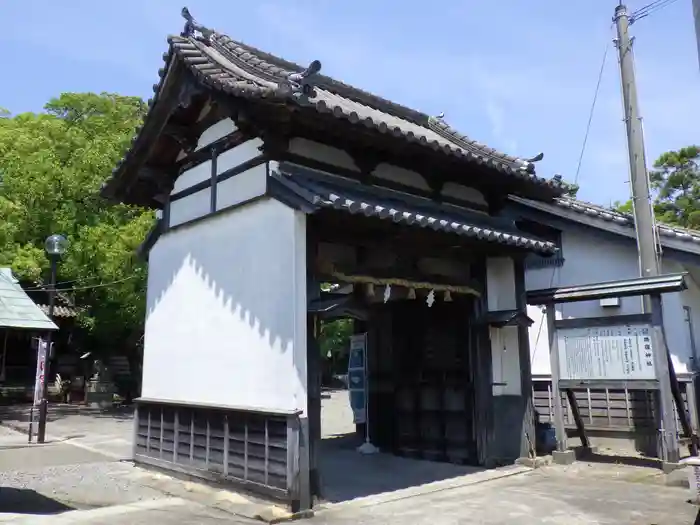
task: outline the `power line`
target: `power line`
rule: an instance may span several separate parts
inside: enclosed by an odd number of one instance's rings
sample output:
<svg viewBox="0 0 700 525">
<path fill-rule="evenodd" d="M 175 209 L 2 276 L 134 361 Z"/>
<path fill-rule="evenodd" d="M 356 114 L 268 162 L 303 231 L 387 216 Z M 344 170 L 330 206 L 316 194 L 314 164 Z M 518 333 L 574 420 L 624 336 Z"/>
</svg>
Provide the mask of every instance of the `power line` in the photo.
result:
<svg viewBox="0 0 700 525">
<path fill-rule="evenodd" d="M 579 157 L 574 180 L 574 184 L 577 184 L 588 139 L 599 92 L 607 57 L 608 51 L 610 46 L 607 42 L 604 52 L 599 71 L 595 90 L 590 110 L 587 124 L 583 142 Z"/>
<path fill-rule="evenodd" d="M 70 292 L 87 290 L 109 286 L 121 283 L 133 279 L 137 277 L 136 275 L 132 275 L 125 278 L 119 279 L 114 281 L 87 286 L 81 287 L 64 288 L 55 290 L 58 292 L 66 293 Z M 51 285 L 44 286 L 35 288 L 24 288 L 25 291 L 46 291 L 51 288 Z"/>
<path fill-rule="evenodd" d="M 99 288 L 121 283 L 132 279 L 136 278 L 136 275 L 132 275 L 125 278 L 105 283 L 102 283 L 90 286 L 74 288 L 63 290 L 59 290 L 63 292 L 78 291 L 93 289 Z"/>
<path fill-rule="evenodd" d="M 633 12 L 630 16 L 630 23 L 633 23 L 654 13 L 676 2 L 678 0 L 657 0 Z"/>
<path fill-rule="evenodd" d="M 73 283 L 83 282 L 98 279 L 100 276 L 91 276 L 89 277 L 84 277 L 76 279 L 56 282 L 56 286 L 68 284 Z M 43 290 L 50 285 L 44 284 L 37 284 L 31 287 L 26 287 L 22 290 L 29 291 L 38 291 Z"/>
</svg>

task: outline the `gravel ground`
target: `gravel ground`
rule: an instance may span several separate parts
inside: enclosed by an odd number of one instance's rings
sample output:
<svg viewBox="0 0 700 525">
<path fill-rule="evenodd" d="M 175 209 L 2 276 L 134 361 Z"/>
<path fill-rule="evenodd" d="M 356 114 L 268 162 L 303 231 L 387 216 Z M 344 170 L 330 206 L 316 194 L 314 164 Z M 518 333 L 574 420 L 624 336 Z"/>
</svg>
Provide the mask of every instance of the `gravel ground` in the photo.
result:
<svg viewBox="0 0 700 525">
<path fill-rule="evenodd" d="M 156 499 L 164 497 L 163 493 L 143 485 L 139 480 L 137 469 L 125 463 L 109 462 L 93 462 L 85 464 L 73 464 L 41 468 L 4 471 L 0 472 L 0 484 L 4 493 L 1 502 L 0 512 L 19 512 L 12 507 L 30 499 L 32 493 L 61 503 L 71 508 L 82 509 L 100 507 Z M 7 498 L 7 488 L 19 489 L 13 498 Z M 40 504 L 41 497 L 37 496 L 37 503 Z"/>
</svg>

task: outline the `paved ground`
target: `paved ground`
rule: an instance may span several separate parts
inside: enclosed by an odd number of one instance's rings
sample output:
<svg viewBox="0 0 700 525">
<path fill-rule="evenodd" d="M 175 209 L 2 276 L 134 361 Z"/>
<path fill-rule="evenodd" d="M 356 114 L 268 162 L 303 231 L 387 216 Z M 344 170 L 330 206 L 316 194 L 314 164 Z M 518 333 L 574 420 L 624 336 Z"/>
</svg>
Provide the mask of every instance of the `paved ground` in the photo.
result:
<svg viewBox="0 0 700 525">
<path fill-rule="evenodd" d="M 53 436 L 76 445 L 94 449 L 105 455 L 112 456 L 116 459 L 127 459 L 131 458 L 132 416 L 131 411 L 127 409 L 105 411 L 83 407 L 58 405 L 60 406 L 51 406 L 47 426 L 47 433 Z M 16 408 L 12 410 L 0 410 L 0 422 L 7 426 L 26 432 L 28 425 L 29 411 L 25 408 Z M 33 431 L 36 432 L 36 424 Z"/>
<path fill-rule="evenodd" d="M 612 525 L 689 525 L 694 523 L 697 513 L 694 507 L 683 501 L 685 494 L 681 489 L 611 479 L 603 469 L 591 468 L 592 472 L 582 476 L 558 467 L 551 467 L 529 473 L 484 483 L 361 508 L 351 507 L 318 515 L 311 522 L 326 525 L 404 524 L 419 525 L 496 524 L 539 525 L 544 523 L 567 525 L 599 524 Z"/>
<path fill-rule="evenodd" d="M 348 465 L 368 469 L 369 486 L 388 491 L 378 495 L 356 494 L 359 498 L 348 502 L 346 497 L 337 497 L 308 522 L 313 525 L 414 524 L 446 525 L 461 524 L 587 524 L 690 525 L 696 520 L 696 508 L 685 502 L 687 489 L 665 487 L 657 471 L 616 465 L 591 465 L 579 463 L 569 467 L 552 467 L 521 473 L 519 468 L 497 472 L 472 470 L 468 475 L 424 462 L 408 467 L 387 456 L 358 457 L 352 448 L 346 448 L 343 457 L 334 464 L 336 480 L 343 480 Z M 49 443 L 45 445 L 27 445 L 25 436 L 0 426 L 0 523 L 105 524 L 115 525 L 162 524 L 248 524 L 256 522 L 230 514 L 247 502 L 240 496 L 146 471 L 119 460 L 130 455 L 131 421 L 127 413 L 110 417 L 90 411 L 73 412 L 56 415 L 49 424 Z M 342 391 L 324 400 L 324 436 L 343 434 L 352 428 L 346 393 Z M 415 482 L 424 484 L 416 488 L 404 488 Z M 358 479 L 351 486 L 361 485 Z"/>
</svg>

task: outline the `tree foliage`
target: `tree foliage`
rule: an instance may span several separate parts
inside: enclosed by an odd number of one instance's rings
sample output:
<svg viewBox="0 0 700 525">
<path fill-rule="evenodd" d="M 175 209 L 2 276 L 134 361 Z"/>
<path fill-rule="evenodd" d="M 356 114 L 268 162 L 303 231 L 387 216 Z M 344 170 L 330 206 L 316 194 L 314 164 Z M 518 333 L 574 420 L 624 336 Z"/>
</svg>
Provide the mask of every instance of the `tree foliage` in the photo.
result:
<svg viewBox="0 0 700 525">
<path fill-rule="evenodd" d="M 700 229 L 700 146 L 689 146 L 676 151 L 671 151 L 663 154 L 654 162 L 654 168 L 650 173 L 650 180 L 655 214 L 658 220 L 666 224 L 695 229 Z M 631 200 L 624 203 L 616 203 L 615 207 L 619 211 L 627 213 L 633 213 Z"/>
<path fill-rule="evenodd" d="M 91 342 L 91 351 L 118 350 L 120 346 L 138 341 L 143 325 L 145 301 L 145 268 L 133 255 L 153 222 L 153 212 L 123 205 L 111 205 L 99 196 L 100 187 L 125 150 L 147 108 L 141 99 L 110 94 L 66 93 L 48 102 L 41 113 L 5 114 L 0 119 L 0 266 L 10 266 L 19 279 L 32 283 L 46 282 L 49 264 L 43 249 L 44 238 L 53 233 L 61 233 L 69 239 L 70 247 L 58 266 L 58 281 L 74 292 L 75 304 L 84 308 L 80 318 L 83 333 Z"/>
<path fill-rule="evenodd" d="M 339 319 L 333 321 L 321 323 L 319 338 L 319 346 L 322 357 L 326 357 L 340 354 L 343 351 L 347 350 L 350 338 L 353 332 L 353 321 L 350 319 Z"/>
</svg>

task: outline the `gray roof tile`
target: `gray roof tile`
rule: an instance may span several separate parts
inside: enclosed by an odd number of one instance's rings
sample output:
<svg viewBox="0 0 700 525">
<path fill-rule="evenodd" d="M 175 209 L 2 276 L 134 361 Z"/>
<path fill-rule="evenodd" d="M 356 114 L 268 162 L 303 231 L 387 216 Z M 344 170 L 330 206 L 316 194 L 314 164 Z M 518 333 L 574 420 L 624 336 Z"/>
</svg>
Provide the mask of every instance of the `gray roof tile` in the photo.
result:
<svg viewBox="0 0 700 525">
<path fill-rule="evenodd" d="M 300 66 L 283 60 L 236 41 L 227 36 L 214 33 L 207 44 L 190 37 L 174 36 L 169 38 L 174 54 L 187 64 L 199 79 L 212 87 L 234 95 L 265 98 L 291 98 L 300 105 L 313 107 L 321 113 L 328 113 L 340 118 L 415 142 L 457 157 L 463 158 L 545 186 L 558 187 L 559 183 L 552 179 L 545 179 L 535 176 L 533 163 L 503 153 L 472 140 L 450 127 L 441 119 L 428 116 L 326 77 L 315 78 L 311 97 L 299 91 L 290 93 L 283 88 L 290 76 L 305 70 Z"/>
<path fill-rule="evenodd" d="M 350 213 L 389 220 L 399 224 L 410 225 L 451 233 L 477 240 L 496 243 L 530 250 L 546 255 L 554 254 L 558 249 L 554 244 L 525 234 L 516 229 L 512 223 L 471 212 L 455 206 L 441 205 L 427 199 L 423 199 L 382 188 L 365 186 L 361 184 L 319 173 L 307 168 L 286 163 L 281 163 L 279 171 L 272 175 L 272 182 L 278 184 L 279 188 L 272 193 L 284 200 L 280 193 L 292 194 L 310 207 L 307 211 L 322 208 L 330 208 Z"/>
<path fill-rule="evenodd" d="M 77 309 L 65 306 L 55 305 L 54 308 L 53 316 L 61 318 L 68 318 L 77 317 L 78 313 Z M 49 306 L 44 304 L 38 304 L 38 306 L 42 312 L 48 316 Z"/>
<path fill-rule="evenodd" d="M 191 27 L 187 27 L 184 34 L 167 38 L 171 48 L 163 56 L 166 66 L 159 71 L 161 79 L 154 87 L 154 96 L 148 103 L 153 108 L 164 84 L 168 69 L 175 59 L 184 63 L 200 82 L 222 92 L 238 97 L 292 101 L 300 106 L 313 108 L 321 113 L 326 113 L 353 123 L 377 130 L 475 164 L 482 165 L 559 194 L 564 191 L 559 180 L 536 177 L 533 162 L 511 156 L 479 143 L 453 129 L 440 117 L 434 118 L 323 75 L 314 75 L 310 91 L 289 88 L 299 84 L 295 79 L 305 68 L 232 39 L 228 36 L 205 29 L 205 36 L 192 34 Z M 130 150 L 113 172 L 116 177 L 129 158 Z M 136 145 L 139 129 L 132 143 Z M 109 182 L 102 187 L 109 187 Z"/>
<path fill-rule="evenodd" d="M 558 209 L 563 210 L 567 210 L 599 220 L 634 228 L 634 217 L 629 214 L 623 213 L 601 206 L 583 201 L 566 197 L 557 198 L 551 203 L 547 203 L 535 202 L 527 199 L 516 197 L 511 197 L 511 200 L 529 206 L 547 210 L 548 209 L 554 212 Z M 659 234 L 664 237 L 694 244 L 700 246 L 700 231 L 677 227 L 659 223 L 658 228 Z"/>
</svg>

